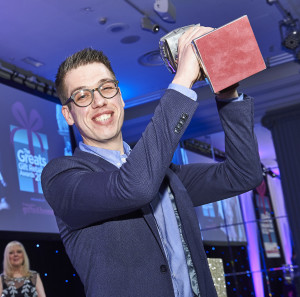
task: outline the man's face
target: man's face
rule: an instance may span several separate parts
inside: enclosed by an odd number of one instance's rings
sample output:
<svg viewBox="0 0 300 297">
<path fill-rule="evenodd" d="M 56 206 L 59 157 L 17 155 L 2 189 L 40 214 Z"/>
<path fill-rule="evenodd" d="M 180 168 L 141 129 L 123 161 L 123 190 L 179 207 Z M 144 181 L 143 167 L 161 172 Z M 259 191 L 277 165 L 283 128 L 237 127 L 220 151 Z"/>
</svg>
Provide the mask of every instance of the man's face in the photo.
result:
<svg viewBox="0 0 300 297">
<path fill-rule="evenodd" d="M 82 107 L 76 106 L 72 101 L 71 106 L 71 110 L 66 106 L 62 106 L 62 112 L 66 120 L 69 125 L 76 125 L 82 137 L 85 144 L 102 148 L 115 150 L 122 149 L 123 146 L 121 130 L 124 118 L 124 102 L 120 93 L 120 92 L 114 97 L 110 99 L 103 98 L 98 91 L 94 91 L 94 100 L 88 107 Z M 83 88 L 93 89 L 99 86 L 103 81 L 114 79 L 113 75 L 103 63 L 93 63 L 87 65 L 81 66 L 68 72 L 64 81 L 67 96 L 69 97 L 77 90 Z"/>
</svg>

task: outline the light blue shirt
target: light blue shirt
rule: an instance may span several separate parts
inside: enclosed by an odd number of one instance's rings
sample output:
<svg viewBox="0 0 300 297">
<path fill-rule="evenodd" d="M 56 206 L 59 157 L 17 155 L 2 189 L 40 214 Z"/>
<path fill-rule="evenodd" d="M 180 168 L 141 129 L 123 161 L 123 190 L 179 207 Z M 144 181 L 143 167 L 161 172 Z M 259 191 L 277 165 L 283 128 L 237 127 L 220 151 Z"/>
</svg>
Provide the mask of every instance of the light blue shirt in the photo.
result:
<svg viewBox="0 0 300 297">
<path fill-rule="evenodd" d="M 151 206 L 156 222 L 157 227 L 168 263 L 171 275 L 175 297 L 193 297 L 193 293 L 191 287 L 187 264 L 176 218 L 172 204 L 168 192 L 168 185 L 163 184 L 160 189 L 158 198 L 151 202 Z M 79 148 L 83 151 L 91 153 L 101 157 L 119 168 L 126 162 L 126 159 L 129 155 L 131 150 L 129 146 L 126 142 L 123 142 L 124 150 L 123 156 L 119 151 L 108 150 L 87 145 L 82 142 L 79 143 Z M 170 84 L 168 89 L 173 89 L 180 92 L 195 101 L 197 100 L 197 95 L 195 91 L 176 84 Z M 243 100 L 242 94 L 237 98 L 230 99 L 229 101 L 236 101 Z"/>
</svg>

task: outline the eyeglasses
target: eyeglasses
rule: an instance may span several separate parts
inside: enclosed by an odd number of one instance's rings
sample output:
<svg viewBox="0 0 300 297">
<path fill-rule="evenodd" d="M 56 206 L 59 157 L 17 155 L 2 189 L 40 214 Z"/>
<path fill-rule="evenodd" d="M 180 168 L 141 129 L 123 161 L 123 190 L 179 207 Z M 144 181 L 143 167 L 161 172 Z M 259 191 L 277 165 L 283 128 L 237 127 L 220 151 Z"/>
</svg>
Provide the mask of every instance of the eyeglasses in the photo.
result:
<svg viewBox="0 0 300 297">
<path fill-rule="evenodd" d="M 103 98 L 110 99 L 117 95 L 119 91 L 118 82 L 117 80 L 109 80 L 100 84 L 97 88 L 91 89 L 81 89 L 74 92 L 71 96 L 64 104 L 65 105 L 69 104 L 72 100 L 77 106 L 81 107 L 85 107 L 89 105 L 93 102 L 94 98 L 94 91 L 98 91 Z"/>
</svg>

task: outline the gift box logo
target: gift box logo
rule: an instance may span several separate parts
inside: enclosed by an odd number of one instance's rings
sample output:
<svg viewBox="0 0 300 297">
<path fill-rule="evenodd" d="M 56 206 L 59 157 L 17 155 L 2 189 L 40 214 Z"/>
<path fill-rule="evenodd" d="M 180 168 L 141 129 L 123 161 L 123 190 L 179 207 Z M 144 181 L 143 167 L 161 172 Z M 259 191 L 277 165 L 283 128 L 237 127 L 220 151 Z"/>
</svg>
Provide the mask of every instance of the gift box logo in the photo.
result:
<svg viewBox="0 0 300 297">
<path fill-rule="evenodd" d="M 14 125 L 10 125 L 10 139 L 14 146 L 19 185 L 20 190 L 29 192 L 40 193 L 42 194 L 41 179 L 41 173 L 48 160 L 48 145 L 47 136 L 44 134 L 36 132 L 41 129 L 43 125 L 42 118 L 36 110 L 31 110 L 28 118 L 25 108 L 22 103 L 16 102 L 12 107 L 12 112 L 15 118 L 20 125 L 20 127 Z"/>
</svg>

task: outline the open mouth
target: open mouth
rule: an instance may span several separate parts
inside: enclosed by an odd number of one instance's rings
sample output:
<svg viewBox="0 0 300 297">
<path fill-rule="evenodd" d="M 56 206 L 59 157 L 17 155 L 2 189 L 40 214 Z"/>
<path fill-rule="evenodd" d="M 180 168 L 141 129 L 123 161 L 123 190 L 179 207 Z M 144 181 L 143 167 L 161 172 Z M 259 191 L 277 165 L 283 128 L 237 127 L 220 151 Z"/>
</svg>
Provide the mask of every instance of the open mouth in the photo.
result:
<svg viewBox="0 0 300 297">
<path fill-rule="evenodd" d="M 104 123 L 108 122 L 111 118 L 112 117 L 112 113 L 104 113 L 106 114 L 102 114 L 94 118 L 95 121 L 97 122 Z"/>
</svg>

